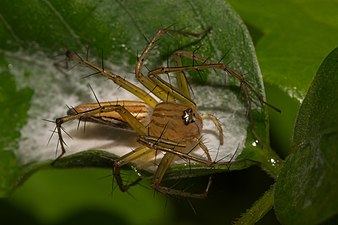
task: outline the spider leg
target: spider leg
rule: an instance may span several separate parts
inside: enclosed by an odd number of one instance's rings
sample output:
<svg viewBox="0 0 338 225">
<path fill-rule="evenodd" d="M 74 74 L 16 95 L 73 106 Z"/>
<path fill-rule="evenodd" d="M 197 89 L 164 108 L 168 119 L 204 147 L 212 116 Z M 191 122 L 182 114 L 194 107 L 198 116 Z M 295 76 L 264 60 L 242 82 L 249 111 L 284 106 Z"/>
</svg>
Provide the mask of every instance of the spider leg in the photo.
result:
<svg viewBox="0 0 338 225">
<path fill-rule="evenodd" d="M 159 78 L 153 78 L 148 76 L 144 76 L 141 70 L 145 61 L 156 42 L 162 35 L 169 34 L 173 34 L 196 37 L 202 37 L 211 30 L 207 29 L 199 33 L 195 33 L 175 30 L 167 29 L 160 29 L 154 36 L 142 53 L 138 58 L 135 69 L 135 75 L 139 82 L 143 84 L 149 91 L 159 98 L 164 101 L 173 101 L 178 98 L 178 101 L 182 99 L 190 105 L 194 105 L 193 101 L 189 98 L 188 92 L 180 88 L 180 90 L 171 90 L 173 89 L 172 85 L 171 85 Z M 144 90 L 134 85 L 118 75 L 108 71 L 103 68 L 96 65 L 88 61 L 77 54 L 71 51 L 67 51 L 66 54 L 68 60 L 72 60 L 78 63 L 86 66 L 90 68 L 96 72 L 94 73 L 100 74 L 105 77 L 111 80 L 126 90 L 130 92 L 144 101 L 152 107 L 156 107 L 157 101 Z M 185 83 L 181 73 L 180 77 L 181 83 Z"/>
<path fill-rule="evenodd" d="M 59 141 L 61 149 L 61 154 L 55 159 L 53 163 L 62 157 L 65 153 L 66 152 L 65 147 L 65 143 L 63 139 L 62 132 L 62 124 L 78 119 L 79 120 L 83 119 L 84 120 L 95 116 L 99 116 L 102 114 L 110 112 L 117 112 L 129 125 L 136 132 L 140 135 L 146 135 L 147 133 L 147 128 L 136 118 L 122 105 L 116 104 L 110 105 L 112 104 L 103 104 L 105 105 L 100 105 L 96 108 L 75 114 L 62 117 L 56 119 L 55 124 L 56 122 L 56 129 L 59 137 Z"/>
<path fill-rule="evenodd" d="M 145 146 L 141 146 L 126 154 L 118 159 L 114 161 L 113 170 L 113 174 L 116 181 L 119 187 L 119 188 L 122 192 L 126 192 L 130 187 L 136 185 L 140 180 L 141 182 L 141 178 L 139 178 L 127 185 L 125 185 L 123 181 L 121 176 L 120 169 L 122 166 L 147 154 L 152 153 L 153 153 L 153 150 Z"/>
<path fill-rule="evenodd" d="M 135 117 L 139 121 L 143 120 L 147 120 L 149 116 L 149 112 L 150 108 L 147 104 L 142 101 L 126 100 L 118 101 L 101 102 L 97 101 L 97 103 L 87 103 L 81 104 L 75 107 L 70 107 L 67 113 L 69 115 L 74 115 L 98 108 L 104 106 L 121 105 Z M 94 115 L 90 117 L 82 117 L 81 120 L 91 122 L 108 125 L 114 127 L 125 129 L 132 129 L 123 119 L 118 112 L 114 111 L 110 111 L 108 112 L 101 112 L 100 115 Z"/>
<path fill-rule="evenodd" d="M 90 68 L 95 71 L 95 73 L 101 74 L 103 76 L 111 80 L 115 83 L 123 88 L 141 99 L 145 102 L 152 107 L 156 106 L 157 102 L 151 95 L 142 89 L 129 82 L 123 78 L 96 65 L 84 59 L 74 52 L 70 51 L 67 51 L 66 54 L 67 58 L 74 61 L 78 63 L 86 66 Z M 149 82 L 151 81 L 146 81 Z"/>
<path fill-rule="evenodd" d="M 140 136 L 137 141 L 138 142 L 144 146 L 145 146 L 154 150 L 173 154 L 181 158 L 181 159 L 185 159 L 193 161 L 201 164 L 211 168 L 219 166 L 230 166 L 228 165 L 235 163 L 233 162 L 225 162 L 215 161 L 209 160 L 209 156 L 208 158 L 207 156 L 208 160 L 189 154 L 198 146 L 201 147 L 203 151 L 208 152 L 209 152 L 206 146 L 200 141 L 187 152 L 188 153 L 183 152 L 186 148 L 186 146 L 184 145 L 167 140 L 161 139 L 159 140 L 158 138 L 149 136 Z M 237 160 L 240 161 L 242 160 Z"/>
<path fill-rule="evenodd" d="M 147 58 L 158 40 L 159 40 L 161 36 L 168 34 L 173 34 L 186 36 L 197 37 L 202 37 L 210 31 L 210 29 L 207 29 L 199 33 L 195 33 L 169 29 L 160 29 L 153 37 L 140 56 L 137 61 L 135 68 L 135 75 L 139 82 L 143 84 L 146 88 L 162 100 L 165 101 L 173 101 L 176 99 L 180 100 L 184 98 L 184 102 L 188 102 L 188 105 L 195 105 L 193 101 L 190 99 L 190 95 L 188 91 L 181 89 L 179 84 L 179 89 L 174 88 L 173 86 L 158 77 L 152 77 L 146 76 L 142 73 L 142 69 L 144 62 Z M 185 82 L 182 74 L 178 75 L 180 80 L 178 81 L 180 84 Z"/>
<path fill-rule="evenodd" d="M 190 99 L 191 99 L 191 94 L 190 94 L 188 82 L 185 74 L 184 71 L 179 71 L 181 72 L 175 73 L 176 77 L 177 84 L 178 88 L 183 95 Z M 183 66 L 183 64 L 180 56 L 176 54 L 174 54 L 174 59 L 176 63 L 177 66 Z"/>
<path fill-rule="evenodd" d="M 186 36 L 197 37 L 201 37 L 208 33 L 210 30 L 210 28 L 207 29 L 199 33 L 188 32 L 180 30 L 166 29 L 161 29 L 155 34 L 138 59 L 135 69 L 135 72 L 136 76 L 138 79 L 142 77 L 141 69 L 145 60 L 148 57 L 151 50 L 155 45 L 155 44 L 160 37 L 166 34 L 173 34 Z"/>
<path fill-rule="evenodd" d="M 249 90 L 255 95 L 261 104 L 264 104 L 277 111 L 278 112 L 280 112 L 280 109 L 279 109 L 265 101 L 263 97 L 260 93 L 256 91 L 254 87 L 245 79 L 241 73 L 229 67 L 223 63 L 215 63 L 210 60 L 207 58 L 201 56 L 190 51 L 182 50 L 180 50 L 175 52 L 175 57 L 179 58 L 182 57 L 188 58 L 201 63 L 199 68 L 199 65 L 187 66 L 182 70 L 185 71 L 193 70 L 208 69 L 212 68 L 216 69 L 220 69 L 226 72 L 238 80 L 241 84 L 242 85 L 244 85 L 244 95 L 245 93 L 247 99 L 250 103 L 251 105 L 252 100 L 249 95 Z"/>
<path fill-rule="evenodd" d="M 201 193 L 192 193 L 182 190 L 175 189 L 163 186 L 161 184 L 162 179 L 168 168 L 171 164 L 176 155 L 171 153 L 165 153 L 165 154 L 160 163 L 158 167 L 154 176 L 152 185 L 151 186 L 156 190 L 164 194 L 166 194 L 184 197 L 197 198 L 206 198 L 207 195 L 212 181 L 210 175 L 209 180 L 206 189 Z"/>
<path fill-rule="evenodd" d="M 220 122 L 219 121 L 214 115 L 210 114 L 201 114 L 202 119 L 208 119 L 212 121 L 215 125 L 218 130 L 219 134 L 220 145 L 223 145 L 224 143 L 224 138 L 223 129 Z"/>
<path fill-rule="evenodd" d="M 154 175 L 152 183 L 152 188 L 164 194 L 166 194 L 184 197 L 201 198 L 205 198 L 209 190 L 211 183 L 211 176 L 209 179 L 206 189 L 201 193 L 193 193 L 189 192 L 168 187 L 162 186 L 161 183 L 166 172 L 172 163 L 172 162 L 176 156 L 180 157 L 183 159 L 187 159 L 206 165 L 211 168 L 216 164 L 211 160 L 211 159 L 206 146 L 199 141 L 196 145 L 192 147 L 188 153 L 182 152 L 188 148 L 184 145 L 167 140 L 161 139 L 155 137 L 145 136 L 139 136 L 138 142 L 150 149 L 153 150 L 165 152 L 165 154 L 161 160 Z M 198 145 L 206 152 L 208 156 L 208 160 L 203 159 L 188 154 L 194 150 Z"/>
<path fill-rule="evenodd" d="M 195 155 L 189 155 L 190 152 L 194 150 L 198 145 L 202 148 L 200 144 L 200 140 L 195 146 L 194 145 L 188 153 L 186 153 L 182 152 L 186 149 L 186 146 L 184 145 L 167 140 L 161 139 L 156 138 L 158 137 L 144 136 L 140 136 L 137 141 L 141 144 L 157 151 L 160 151 L 173 154 L 183 159 L 186 159 L 212 167 L 215 163 L 210 159 L 209 161 L 210 156 L 211 155 L 207 156 L 208 160 L 194 156 Z M 204 147 L 206 148 L 205 144 Z"/>
<path fill-rule="evenodd" d="M 202 141 L 198 141 L 198 144 L 202 150 L 203 150 L 207 157 L 209 161 L 212 161 L 211 157 L 209 153 L 209 151 L 207 147 Z"/>
</svg>

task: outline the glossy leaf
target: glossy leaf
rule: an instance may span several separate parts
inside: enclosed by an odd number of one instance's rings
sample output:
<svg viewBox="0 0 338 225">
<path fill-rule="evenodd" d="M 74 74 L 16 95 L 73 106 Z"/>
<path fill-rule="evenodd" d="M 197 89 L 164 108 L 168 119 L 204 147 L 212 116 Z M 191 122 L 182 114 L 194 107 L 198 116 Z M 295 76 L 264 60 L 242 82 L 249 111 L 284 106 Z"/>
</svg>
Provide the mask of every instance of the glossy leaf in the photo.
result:
<svg viewBox="0 0 338 225">
<path fill-rule="evenodd" d="M 338 112 L 338 93 L 337 89 L 338 83 L 338 47 L 329 54 L 320 67 L 315 78 L 312 83 L 299 111 L 294 132 L 293 141 L 293 153 L 288 157 L 284 166 L 277 180 L 275 196 L 275 205 L 276 213 L 280 221 L 285 224 L 317 224 L 322 223 L 338 214 L 338 197 L 337 193 L 338 183 L 337 177 L 338 165 L 338 122 L 337 118 Z"/>
<path fill-rule="evenodd" d="M 271 111 L 269 113 L 271 138 L 273 147 L 285 156 L 289 154 L 295 121 L 296 116 L 301 103 L 305 96 L 309 86 L 314 77 L 319 66 L 328 53 L 337 46 L 338 26 L 338 15 L 336 12 L 338 5 L 338 0 L 327 1 L 307 0 L 309 1 L 291 0 L 275 2 L 266 0 L 261 0 L 255 3 L 250 0 L 229 0 L 229 2 L 240 15 L 248 27 L 254 42 L 263 76 L 268 101 L 279 107 L 282 111 L 282 115 Z"/>
</svg>

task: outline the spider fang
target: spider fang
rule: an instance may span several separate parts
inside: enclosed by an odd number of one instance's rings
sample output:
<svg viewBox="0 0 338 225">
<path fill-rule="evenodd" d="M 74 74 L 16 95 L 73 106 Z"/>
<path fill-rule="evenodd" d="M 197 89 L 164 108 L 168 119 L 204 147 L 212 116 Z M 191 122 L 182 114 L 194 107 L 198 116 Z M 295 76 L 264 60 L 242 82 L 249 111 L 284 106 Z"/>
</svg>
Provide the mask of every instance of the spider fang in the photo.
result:
<svg viewBox="0 0 338 225">
<path fill-rule="evenodd" d="M 191 123 L 195 122 L 195 116 L 192 110 L 192 108 L 187 108 L 189 109 L 185 110 L 183 115 L 182 118 L 184 120 L 184 124 L 186 125 L 190 125 L 188 124 Z"/>
</svg>

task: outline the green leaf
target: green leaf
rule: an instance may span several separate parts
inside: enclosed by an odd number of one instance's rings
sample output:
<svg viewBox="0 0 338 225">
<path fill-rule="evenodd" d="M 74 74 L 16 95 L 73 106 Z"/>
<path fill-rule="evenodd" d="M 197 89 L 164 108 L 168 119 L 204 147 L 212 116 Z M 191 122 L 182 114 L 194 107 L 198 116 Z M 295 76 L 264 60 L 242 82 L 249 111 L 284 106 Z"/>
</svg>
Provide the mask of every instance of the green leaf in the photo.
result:
<svg viewBox="0 0 338 225">
<path fill-rule="evenodd" d="M 267 100 L 282 110 L 282 114 L 269 112 L 271 135 L 273 146 L 279 152 L 283 152 L 285 156 L 290 152 L 291 142 L 297 112 L 311 82 L 323 58 L 327 56 L 327 53 L 337 46 L 338 26 L 337 22 L 338 18 L 336 11 L 338 4 L 338 0 L 326 1 L 308 0 L 310 1 L 289 0 L 276 2 L 267 0 L 261 0 L 258 2 L 247 0 L 238 1 L 234 0 L 228 0 L 231 4 L 240 15 L 248 27 L 253 38 L 264 80 L 266 90 Z"/>
<path fill-rule="evenodd" d="M 20 130 L 27 121 L 28 117 L 27 112 L 32 94 L 32 90 L 28 88 L 17 90 L 17 89 L 13 75 L 7 72 L 2 72 L 0 75 L 0 103 L 1 107 L 0 134 L 0 157 L 1 161 L 0 165 L 0 197 L 12 191 L 18 181 L 17 180 L 20 174 L 20 165 L 12 149 L 19 148 L 17 143 L 20 138 Z"/>
<path fill-rule="evenodd" d="M 329 54 L 320 67 L 315 78 L 312 83 L 299 111 L 293 138 L 293 153 L 288 157 L 276 183 L 275 202 L 276 213 L 280 221 L 285 224 L 320 224 L 338 214 L 338 197 L 337 193 L 338 183 L 337 177 L 338 165 L 338 121 L 337 117 L 338 113 L 338 93 L 337 89 L 338 83 L 338 47 Z"/>
<path fill-rule="evenodd" d="M 20 137 L 12 140 L 7 144 L 16 155 L 20 165 L 30 165 L 22 170 L 26 172 L 33 162 L 44 165 L 45 160 L 54 159 L 57 142 L 56 134 L 47 147 L 50 132 L 55 125 L 42 120 L 44 119 L 53 120 L 58 117 L 64 116 L 67 110 L 66 104 L 74 106 L 80 103 L 96 102 L 87 86 L 88 82 L 93 88 L 100 101 L 128 99 L 117 86 L 100 77 L 92 77 L 88 79 L 79 79 L 90 72 L 77 67 L 67 71 L 62 68 L 65 64 L 62 52 L 69 48 L 76 51 L 84 57 L 88 48 L 90 60 L 97 59 L 99 66 L 102 52 L 105 60 L 105 67 L 132 81 L 137 52 L 142 51 L 151 37 L 161 28 L 183 29 L 192 32 L 201 32 L 211 26 L 211 32 L 202 40 L 174 35 L 170 35 L 158 41 L 146 65 L 150 69 L 166 64 L 169 56 L 175 49 L 183 48 L 207 57 L 216 62 L 220 60 L 242 73 L 253 86 L 256 91 L 264 95 L 261 76 L 251 39 L 246 28 L 236 13 L 223 1 L 141 1 L 72 1 L 37 1 L 27 4 L 23 1 L 7 1 L 1 3 L 0 14 L 1 18 L 0 35 L 5 39 L 0 44 L 1 51 L 6 61 L 2 66 L 2 70 L 15 76 L 9 77 L 5 75 L 4 79 L 15 79 L 17 88 L 2 86 L 4 92 L 17 91 L 11 98 L 16 99 L 20 90 L 32 89 L 34 93 L 19 99 L 30 103 L 30 108 L 25 108 L 28 120 L 20 131 Z M 202 112 L 210 112 L 219 117 L 224 126 L 226 142 L 218 151 L 218 141 L 209 141 L 209 145 L 216 143 L 211 148 L 213 154 L 223 158 L 232 154 L 245 145 L 248 152 L 260 151 L 261 146 L 252 147 L 256 138 L 251 134 L 252 130 L 246 117 L 246 112 L 239 87 L 239 82 L 219 71 L 211 71 L 204 76 L 208 79 L 202 83 L 192 80 L 191 85 L 194 91 L 194 98 Z M 81 131 L 77 132 L 77 124 L 75 121 L 70 127 L 64 126 L 73 138 L 66 141 L 69 146 L 68 153 L 74 153 L 89 150 L 109 150 L 119 156 L 135 147 L 126 145 L 135 142 L 136 137 L 127 132 L 114 132 L 111 128 L 86 125 L 86 134 Z M 269 145 L 267 117 L 266 110 L 254 105 L 253 111 L 255 131 L 264 144 Z M 85 162 L 92 159 L 86 155 L 76 154 Z M 59 162 L 60 167 L 69 163 L 68 159 Z M 21 129 L 11 125 L 8 129 L 16 130 Z M 14 113 L 16 108 L 10 108 L 10 113 Z M 244 163 L 242 168 L 246 168 L 248 163 Z M 229 170 L 224 165 L 223 170 Z M 52 66 L 55 62 L 58 66 Z"/>
</svg>

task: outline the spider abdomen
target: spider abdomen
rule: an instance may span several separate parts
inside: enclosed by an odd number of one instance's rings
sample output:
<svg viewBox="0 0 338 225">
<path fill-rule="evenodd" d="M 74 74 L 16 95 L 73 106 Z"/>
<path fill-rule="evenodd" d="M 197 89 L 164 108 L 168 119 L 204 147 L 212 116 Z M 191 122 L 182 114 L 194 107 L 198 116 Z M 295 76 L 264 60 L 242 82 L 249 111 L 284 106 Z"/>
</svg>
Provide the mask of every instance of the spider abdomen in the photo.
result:
<svg viewBox="0 0 338 225">
<path fill-rule="evenodd" d="M 182 144 L 194 140 L 199 139 L 201 135 L 202 125 L 202 119 L 195 107 L 193 107 L 182 104 L 171 102 L 165 103 L 160 103 L 156 105 L 153 111 L 148 129 L 149 136 L 156 137 L 156 138 L 168 140 Z"/>
</svg>

